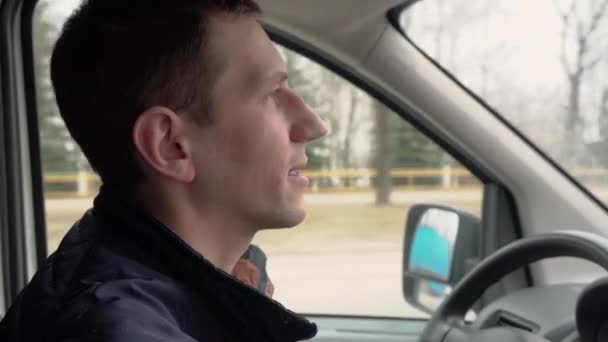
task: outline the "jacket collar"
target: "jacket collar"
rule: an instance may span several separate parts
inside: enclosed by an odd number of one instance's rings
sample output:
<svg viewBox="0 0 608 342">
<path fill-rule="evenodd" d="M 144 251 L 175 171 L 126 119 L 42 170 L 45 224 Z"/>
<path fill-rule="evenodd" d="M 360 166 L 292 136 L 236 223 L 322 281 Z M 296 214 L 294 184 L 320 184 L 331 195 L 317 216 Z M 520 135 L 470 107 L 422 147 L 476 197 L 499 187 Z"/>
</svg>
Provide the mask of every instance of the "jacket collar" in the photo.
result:
<svg viewBox="0 0 608 342">
<path fill-rule="evenodd" d="M 316 325 L 285 308 L 278 302 L 268 298 L 213 265 L 160 222 L 145 214 L 128 200 L 120 191 L 103 186 L 94 203 L 93 214 L 101 220 L 109 223 L 107 226 L 119 229 L 121 234 L 132 235 L 146 253 L 157 255 L 156 260 L 163 260 L 165 265 L 160 266 L 169 276 L 187 284 L 215 302 L 214 309 L 218 310 L 217 315 L 225 321 L 233 323 L 234 328 L 257 340 L 294 341 L 309 339 L 315 336 L 317 332 Z"/>
</svg>

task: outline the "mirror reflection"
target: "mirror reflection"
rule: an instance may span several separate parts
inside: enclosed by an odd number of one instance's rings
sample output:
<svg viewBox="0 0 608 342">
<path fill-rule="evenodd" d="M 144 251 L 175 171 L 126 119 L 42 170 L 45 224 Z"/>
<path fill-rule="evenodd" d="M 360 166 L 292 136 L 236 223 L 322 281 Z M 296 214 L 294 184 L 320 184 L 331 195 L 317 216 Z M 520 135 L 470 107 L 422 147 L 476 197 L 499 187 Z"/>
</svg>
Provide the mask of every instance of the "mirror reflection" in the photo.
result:
<svg viewBox="0 0 608 342">
<path fill-rule="evenodd" d="M 459 216 L 453 212 L 436 208 L 432 208 L 423 214 L 420 219 L 415 232 L 409 260 L 409 271 L 447 282 L 449 280 L 452 261 L 453 249 L 458 231 L 459 221 Z M 441 296 L 445 294 L 445 287 L 441 282 L 429 280 L 425 285 L 428 287 L 430 293 L 436 296 Z"/>
</svg>

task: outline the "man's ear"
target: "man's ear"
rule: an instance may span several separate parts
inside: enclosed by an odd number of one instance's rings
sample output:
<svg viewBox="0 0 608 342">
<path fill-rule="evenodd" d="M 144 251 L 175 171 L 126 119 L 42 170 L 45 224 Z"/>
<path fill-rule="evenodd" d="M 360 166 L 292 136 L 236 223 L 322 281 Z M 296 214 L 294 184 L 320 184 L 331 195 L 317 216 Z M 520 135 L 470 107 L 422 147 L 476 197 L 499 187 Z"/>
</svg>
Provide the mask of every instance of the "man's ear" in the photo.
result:
<svg viewBox="0 0 608 342">
<path fill-rule="evenodd" d="M 191 146 L 186 134 L 185 120 L 167 107 L 156 106 L 148 109 L 140 114 L 133 127 L 132 136 L 135 147 L 145 165 L 150 171 L 179 182 L 189 183 L 194 179 L 195 170 L 191 152 Z"/>
</svg>

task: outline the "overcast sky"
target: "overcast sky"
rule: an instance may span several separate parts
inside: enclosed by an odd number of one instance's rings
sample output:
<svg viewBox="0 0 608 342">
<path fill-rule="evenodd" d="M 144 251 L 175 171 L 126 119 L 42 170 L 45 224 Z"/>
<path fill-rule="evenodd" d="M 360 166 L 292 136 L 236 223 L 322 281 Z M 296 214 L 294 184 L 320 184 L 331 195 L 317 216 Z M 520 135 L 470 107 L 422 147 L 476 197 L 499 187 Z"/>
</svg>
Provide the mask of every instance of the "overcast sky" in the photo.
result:
<svg viewBox="0 0 608 342">
<path fill-rule="evenodd" d="M 492 53 L 493 46 L 502 44 L 507 55 L 502 56 L 500 50 L 489 58 L 499 58 L 489 65 L 495 71 L 491 81 L 519 90 L 512 96 L 519 97 L 523 94 L 535 94 L 540 89 L 548 90 L 565 84 L 564 74 L 560 62 L 560 35 L 561 23 L 553 0 L 450 0 L 456 2 L 465 1 L 472 5 L 483 5 L 487 1 L 492 1 L 491 12 L 498 15 L 488 17 L 484 24 L 454 21 L 452 28 L 448 22 L 447 29 L 458 29 L 458 43 L 453 53 L 456 60 L 464 61 L 471 70 L 462 70 L 455 74 L 467 84 L 478 83 L 481 76 L 480 68 L 488 57 L 484 53 L 485 49 Z M 77 7 L 81 0 L 40 0 L 48 4 L 48 17 L 59 24 Z M 413 18 L 423 25 L 414 25 L 423 28 L 438 20 L 432 11 L 422 11 Z M 430 40 L 430 46 L 416 40 L 425 34 L 417 35 L 413 33 L 410 37 L 433 55 L 432 51 L 433 39 Z M 433 7 L 433 0 L 425 0 L 414 5 L 410 11 L 416 11 L 416 7 Z M 519 113 L 510 113 L 502 111 L 502 114 L 508 118 Z"/>
<path fill-rule="evenodd" d="M 81 0 L 41 0 L 39 1 L 48 4 L 48 12 L 49 18 L 51 18 L 58 23 L 62 23 L 69 14 L 77 7 Z"/>
</svg>

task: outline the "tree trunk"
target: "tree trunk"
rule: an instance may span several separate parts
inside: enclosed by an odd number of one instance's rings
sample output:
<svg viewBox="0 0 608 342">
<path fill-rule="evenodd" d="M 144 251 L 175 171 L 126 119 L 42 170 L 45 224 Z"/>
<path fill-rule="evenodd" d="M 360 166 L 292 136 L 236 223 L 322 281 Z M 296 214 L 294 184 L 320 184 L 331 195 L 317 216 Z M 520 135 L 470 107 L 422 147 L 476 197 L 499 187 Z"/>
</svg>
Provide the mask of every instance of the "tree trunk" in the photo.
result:
<svg viewBox="0 0 608 342">
<path fill-rule="evenodd" d="M 376 152 L 375 160 L 376 176 L 375 182 L 376 192 L 376 205 L 386 205 L 390 203 L 391 187 L 391 182 L 390 171 L 392 155 L 391 154 L 388 121 L 388 115 L 389 115 L 382 104 L 376 102 L 375 106 L 376 122 Z"/>
<path fill-rule="evenodd" d="M 342 157 L 342 168 L 347 169 L 352 168 L 351 157 L 351 144 L 353 133 L 354 135 L 353 129 L 358 101 L 357 96 L 355 89 L 351 89 L 350 94 L 350 106 L 346 126 L 346 130 L 343 144 Z M 348 188 L 351 184 L 351 180 L 350 177 L 344 177 L 344 186 Z"/>
<path fill-rule="evenodd" d="M 571 136 L 575 136 L 579 134 L 579 130 L 582 122 L 580 115 L 580 93 L 581 77 L 577 75 L 571 75 L 569 83 L 569 97 L 567 118 L 566 123 L 567 125 L 566 130 Z"/>
<path fill-rule="evenodd" d="M 600 109 L 598 122 L 599 122 L 600 139 L 603 141 L 608 141 L 608 86 L 606 86 L 602 92 L 600 103 Z"/>
<path fill-rule="evenodd" d="M 608 86 L 606 86 L 603 90 L 601 98 L 600 113 L 600 117 L 608 117 Z"/>
</svg>

